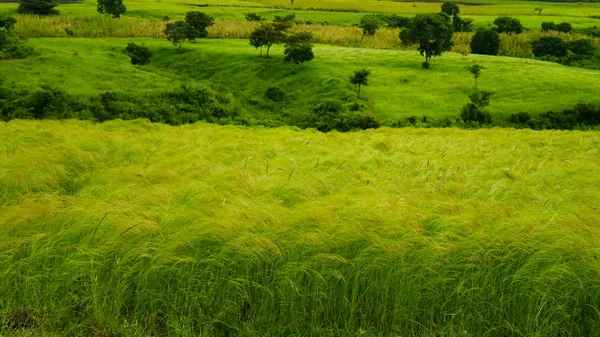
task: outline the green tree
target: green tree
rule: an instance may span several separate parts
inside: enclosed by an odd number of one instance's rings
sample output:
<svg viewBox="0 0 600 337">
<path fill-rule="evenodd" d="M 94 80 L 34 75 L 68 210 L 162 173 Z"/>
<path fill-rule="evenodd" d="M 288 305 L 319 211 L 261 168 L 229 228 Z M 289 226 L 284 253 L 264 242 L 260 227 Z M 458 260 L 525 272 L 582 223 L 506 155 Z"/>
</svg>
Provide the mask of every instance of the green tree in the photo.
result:
<svg viewBox="0 0 600 337">
<path fill-rule="evenodd" d="M 537 15 L 541 15 L 541 13 L 543 10 L 543 8 L 539 7 L 538 7 L 533 10 L 539 14 Z"/>
<path fill-rule="evenodd" d="M 17 22 L 17 21 L 14 17 L 10 16 L 1 16 L 0 19 L 0 30 L 6 31 L 7 32 L 12 30 Z"/>
<path fill-rule="evenodd" d="M 256 13 L 246 13 L 245 16 L 246 21 L 255 22 L 260 22 L 266 20 L 262 17 L 263 16 Z"/>
<path fill-rule="evenodd" d="M 559 23 L 556 27 L 559 32 L 568 33 L 570 33 L 572 30 L 572 26 L 570 23 L 566 22 Z"/>
<path fill-rule="evenodd" d="M 444 51 L 449 51 L 453 45 L 452 39 L 453 33 L 453 29 L 450 22 L 450 17 L 444 13 L 439 13 L 435 14 L 422 14 L 418 15 L 413 19 L 409 28 L 401 32 L 400 37 L 405 44 L 417 44 L 417 48 L 421 55 L 425 56 L 424 68 L 429 68 L 431 58 L 435 56 L 441 56 Z"/>
<path fill-rule="evenodd" d="M 70 41 L 70 38 L 73 37 L 74 33 L 73 30 L 69 29 L 70 28 L 65 28 L 64 30 L 68 38 L 68 41 Z"/>
<path fill-rule="evenodd" d="M 446 13 L 447 15 L 452 17 L 459 14 L 461 12 L 457 4 L 453 2 L 444 2 L 441 7 L 441 9 L 442 13 Z"/>
<path fill-rule="evenodd" d="M 548 37 L 543 37 L 538 40 L 532 42 L 532 47 L 533 53 L 538 56 L 549 56 L 562 57 L 567 55 L 568 46 L 566 42 L 561 39 L 561 38 L 553 36 L 546 36 Z"/>
<path fill-rule="evenodd" d="M 284 58 L 284 62 L 292 62 L 298 64 L 310 61 L 314 58 L 314 54 L 312 50 L 313 47 L 311 42 L 313 37 L 311 33 L 305 32 L 302 32 L 290 35 L 286 40 L 284 52 L 285 57 Z"/>
<path fill-rule="evenodd" d="M 137 65 L 144 65 L 151 59 L 152 53 L 150 49 L 144 46 L 141 46 L 134 43 L 128 43 L 126 49 L 126 53 L 130 56 L 132 64 Z"/>
<path fill-rule="evenodd" d="M 487 68 L 479 65 L 480 64 L 475 64 L 473 65 L 467 66 L 466 69 L 468 71 L 473 75 L 474 79 L 474 84 L 475 82 L 474 89 L 476 93 L 477 91 L 477 83 L 478 79 L 481 75 L 481 71 Z"/>
<path fill-rule="evenodd" d="M 374 35 L 376 31 L 380 28 L 381 22 L 376 16 L 372 15 L 366 15 L 361 18 L 359 25 L 359 28 L 363 29 L 363 35 L 372 36 Z"/>
<path fill-rule="evenodd" d="M 541 25 L 541 30 L 545 32 L 550 31 L 557 31 L 557 25 L 553 22 L 543 22 Z"/>
<path fill-rule="evenodd" d="M 261 56 L 263 47 L 266 47 L 266 57 L 268 57 L 270 49 L 273 44 L 278 44 L 284 42 L 286 38 L 286 34 L 282 31 L 275 29 L 275 25 L 272 23 L 264 23 L 258 27 L 251 33 L 250 38 L 250 45 L 256 48 L 261 48 Z"/>
<path fill-rule="evenodd" d="M 122 14 L 126 12 L 126 6 L 124 5 L 122 0 L 97 0 L 97 11 L 102 14 L 112 15 L 113 18 L 119 18 Z"/>
<path fill-rule="evenodd" d="M 510 17 L 505 16 L 503 17 L 497 17 L 494 21 L 494 23 L 497 27 L 496 31 L 499 33 L 510 33 L 519 34 L 523 32 L 523 27 L 521 23 L 518 19 Z"/>
<path fill-rule="evenodd" d="M 350 77 L 350 84 L 357 86 L 358 92 L 358 93 L 357 97 L 360 98 L 361 88 L 362 85 L 367 86 L 368 84 L 368 76 L 370 75 L 371 71 L 363 68 L 361 69 L 355 70 L 353 75 L 351 76 Z"/>
<path fill-rule="evenodd" d="M 168 23 L 165 30 L 162 32 L 167 36 L 167 40 L 172 41 L 173 45 L 178 46 L 180 50 L 184 41 L 195 34 L 194 29 L 191 25 L 183 21 L 178 21 L 173 23 Z"/>
<path fill-rule="evenodd" d="M 471 40 L 470 44 L 471 52 L 475 54 L 490 55 L 497 55 L 499 51 L 500 45 L 500 39 L 499 35 L 496 31 L 490 30 L 480 30 L 475 33 Z"/>
<path fill-rule="evenodd" d="M 190 25 L 193 29 L 189 31 L 187 38 L 191 41 L 193 41 L 197 38 L 204 38 L 208 36 L 207 28 L 213 25 L 215 21 L 213 17 L 202 12 L 195 11 L 191 11 L 186 13 L 185 22 Z"/>
<path fill-rule="evenodd" d="M 54 9 L 58 4 L 52 0 L 19 0 L 19 4 L 18 11 L 19 13 L 30 14 L 35 14 L 40 16 L 45 15 L 49 15 L 58 14 L 59 12 L 58 10 Z"/>
</svg>

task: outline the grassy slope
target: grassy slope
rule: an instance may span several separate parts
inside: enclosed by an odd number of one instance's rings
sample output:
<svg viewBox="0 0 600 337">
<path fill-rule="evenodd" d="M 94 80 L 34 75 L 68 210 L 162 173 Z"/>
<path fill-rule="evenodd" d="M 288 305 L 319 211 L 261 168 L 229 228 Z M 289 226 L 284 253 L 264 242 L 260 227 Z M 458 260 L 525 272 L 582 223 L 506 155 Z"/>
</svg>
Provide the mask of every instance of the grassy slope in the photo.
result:
<svg viewBox="0 0 600 337">
<path fill-rule="evenodd" d="M 409 16 L 424 13 L 439 12 L 440 3 L 415 3 L 384 1 L 334 1 L 300 0 L 294 2 L 294 6 L 287 0 L 236 1 L 230 0 L 212 0 L 199 2 L 212 6 L 199 8 L 188 6 L 199 1 L 126 1 L 128 10 L 125 16 L 129 16 L 156 19 L 161 19 L 166 16 L 176 19 L 183 17 L 188 10 L 199 10 L 209 13 L 217 18 L 244 20 L 244 13 L 255 12 L 262 13 L 269 19 L 276 15 L 281 15 L 296 10 L 299 20 L 308 20 L 316 22 L 328 22 L 332 24 L 352 25 L 357 24 L 364 13 L 374 12 L 397 13 Z M 600 5 L 591 3 L 564 4 L 560 3 L 518 2 L 495 1 L 481 6 L 461 6 L 461 13 L 466 17 L 473 19 L 476 26 L 486 26 L 491 24 L 495 17 L 502 15 L 514 16 L 520 19 L 526 28 L 539 29 L 542 22 L 547 21 L 563 22 L 571 22 L 575 28 L 582 28 L 600 25 L 600 20 L 588 18 L 592 15 L 600 15 Z M 85 0 L 83 4 L 67 5 L 61 5 L 57 7 L 63 15 L 87 16 L 96 13 L 96 2 L 92 0 Z M 307 8 L 334 10 L 354 10 L 362 13 L 312 11 L 302 11 Z M 0 12 L 16 9 L 17 4 L 0 4 Z M 534 13 L 534 8 L 542 6 L 544 9 L 541 16 Z"/>
<path fill-rule="evenodd" d="M 470 56 L 448 53 L 433 60 L 433 69 L 429 71 L 421 70 L 422 57 L 416 52 L 347 48 L 318 45 L 315 49 L 316 60 L 297 66 L 283 63 L 281 47 L 274 48 L 271 59 L 262 58 L 245 40 L 203 40 L 193 44 L 185 43 L 186 53 L 178 54 L 173 46 L 165 40 L 135 39 L 58 39 L 32 39 L 31 43 L 41 55 L 18 61 L 0 62 L 0 72 L 6 84 L 18 87 L 52 84 L 76 94 L 95 94 L 109 91 L 132 92 L 169 90 L 177 87 L 183 82 L 209 81 L 222 86 L 242 99 L 261 99 L 267 87 L 277 85 L 289 94 L 288 106 L 297 108 L 310 107 L 317 101 L 327 98 L 353 100 L 355 95 L 346 79 L 356 68 L 365 67 L 373 70 L 368 86 L 363 91 L 376 114 L 383 120 L 425 115 L 439 117 L 457 115 L 473 85 L 473 80 L 463 68 L 469 64 L 478 63 L 487 67 L 479 81 L 479 88 L 496 92 L 489 110 L 497 117 L 505 117 L 514 112 L 527 111 L 534 114 L 569 107 L 579 102 L 600 102 L 600 72 L 566 67 L 551 63 L 500 57 Z M 145 43 L 156 52 L 151 65 L 139 67 L 131 65 L 122 48 L 130 41 Z"/>
<path fill-rule="evenodd" d="M 249 129 L 202 124 L 174 127 L 137 121 L 94 124 L 81 122 L 15 121 L 0 126 L 0 285 L 0 335 L 10 335 L 6 313 L 24 310 L 35 319 L 36 335 L 51 331 L 61 335 L 107 336 L 112 335 L 147 336 L 155 333 L 189 336 L 308 336 L 484 336 L 598 336 L 600 293 L 599 227 L 600 133 L 535 131 L 526 130 L 388 129 L 346 134 L 278 129 Z"/>
</svg>

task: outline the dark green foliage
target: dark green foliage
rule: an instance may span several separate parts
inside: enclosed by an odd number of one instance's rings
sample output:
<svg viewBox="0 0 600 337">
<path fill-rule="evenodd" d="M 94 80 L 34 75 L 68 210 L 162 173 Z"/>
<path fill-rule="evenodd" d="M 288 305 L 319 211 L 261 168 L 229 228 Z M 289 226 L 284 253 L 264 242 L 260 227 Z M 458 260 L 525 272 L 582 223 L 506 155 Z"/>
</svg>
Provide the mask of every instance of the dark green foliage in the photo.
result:
<svg viewBox="0 0 600 337">
<path fill-rule="evenodd" d="M 363 68 L 361 69 L 355 70 L 353 75 L 351 76 L 350 77 L 350 84 L 356 85 L 358 89 L 358 93 L 357 97 L 359 97 L 360 99 L 361 86 L 367 86 L 368 84 L 368 76 L 370 75 L 371 71 Z"/>
<path fill-rule="evenodd" d="M 66 36 L 67 34 L 68 39 L 69 39 L 74 36 L 74 31 L 68 28 L 66 28 L 64 29 Z"/>
<path fill-rule="evenodd" d="M 543 22 L 541 25 L 541 30 L 545 32 L 550 31 L 557 31 L 557 25 L 553 22 Z"/>
<path fill-rule="evenodd" d="M 541 13 L 543 10 L 543 8 L 539 7 L 538 7 L 533 10 L 539 14 L 537 15 L 541 15 Z"/>
<path fill-rule="evenodd" d="M 256 13 L 246 13 L 245 16 L 246 21 L 255 22 L 260 22 L 266 20 L 262 17 L 263 16 Z"/>
<path fill-rule="evenodd" d="M 538 56 L 549 56 L 562 57 L 567 55 L 567 51 L 568 45 L 562 39 L 558 37 L 551 36 L 549 37 L 543 37 L 536 41 L 532 41 L 533 53 Z"/>
<path fill-rule="evenodd" d="M 478 125 L 483 125 L 490 124 L 492 121 L 491 115 L 489 112 L 479 109 L 476 105 L 472 103 L 468 103 L 463 107 L 460 116 L 463 122 Z"/>
<path fill-rule="evenodd" d="M 127 54 L 131 57 L 131 63 L 135 65 L 144 65 L 151 59 L 152 53 L 150 49 L 144 46 L 137 45 L 134 43 L 128 43 L 126 50 Z"/>
<path fill-rule="evenodd" d="M 298 64 L 310 61 L 314 58 L 314 54 L 312 50 L 312 34 L 305 32 L 301 32 L 294 34 L 290 35 L 286 40 L 284 52 L 285 57 L 283 58 L 287 62 L 292 62 Z"/>
<path fill-rule="evenodd" d="M 17 59 L 24 58 L 32 54 L 33 49 L 25 44 L 25 39 L 14 34 L 13 29 L 17 21 L 14 17 L 8 16 L 0 16 L 0 59 Z"/>
<path fill-rule="evenodd" d="M 559 23 L 556 27 L 559 32 L 568 33 L 570 33 L 572 30 L 572 26 L 570 23 L 566 22 Z"/>
<path fill-rule="evenodd" d="M 524 124 L 528 123 L 531 119 L 531 115 L 529 113 L 525 112 L 520 112 L 518 113 L 512 114 L 510 117 L 510 122 L 517 124 Z"/>
<path fill-rule="evenodd" d="M 28 14 L 34 14 L 42 16 L 43 15 L 49 15 L 58 14 L 59 12 L 58 10 L 54 9 L 58 4 L 52 0 L 19 0 L 19 4 L 18 11 L 19 13 Z"/>
<path fill-rule="evenodd" d="M 473 20 L 471 19 L 462 19 L 457 15 L 453 17 L 452 25 L 455 32 L 471 32 L 472 30 L 472 24 Z"/>
<path fill-rule="evenodd" d="M 265 92 L 265 98 L 274 102 L 282 102 L 285 98 L 285 94 L 281 88 L 277 87 L 269 87 Z"/>
<path fill-rule="evenodd" d="M 518 19 L 504 16 L 505 17 L 499 17 L 494 20 L 494 24 L 497 26 L 496 31 L 499 33 L 510 33 L 519 34 L 523 32 L 523 27 L 521 23 Z"/>
<path fill-rule="evenodd" d="M 375 128 L 379 127 L 379 123 L 372 116 L 355 112 L 350 112 L 340 101 L 334 100 L 327 100 L 317 103 L 310 112 L 304 116 L 303 120 L 299 123 L 302 128 L 315 128 L 320 131 L 325 132 L 336 130 L 344 132 L 353 130 Z"/>
<path fill-rule="evenodd" d="M 126 6 L 124 5 L 122 0 L 97 0 L 97 11 L 102 14 L 106 14 L 110 15 L 114 18 L 119 18 L 122 14 L 126 12 Z"/>
<path fill-rule="evenodd" d="M 432 56 L 441 56 L 444 51 L 449 51 L 453 45 L 452 39 L 453 29 L 451 25 L 450 18 L 446 13 L 438 13 L 436 14 L 422 14 L 418 15 L 413 19 L 409 28 L 400 32 L 400 37 L 404 44 L 416 44 L 420 54 L 425 56 L 425 63 L 428 68 Z"/>
<path fill-rule="evenodd" d="M 294 23 L 296 18 L 295 13 L 294 13 L 283 16 L 274 16 L 273 25 L 274 30 L 282 32 L 286 32 L 292 27 Z"/>
<path fill-rule="evenodd" d="M 197 38 L 207 38 L 208 34 L 207 28 L 214 24 L 214 19 L 213 17 L 202 12 L 193 11 L 186 13 L 185 22 L 190 25 L 193 29 L 188 31 L 188 40 L 193 41 Z"/>
<path fill-rule="evenodd" d="M 596 53 L 596 49 L 591 39 L 578 39 L 580 40 L 575 40 L 568 43 L 568 50 L 572 51 L 575 54 L 580 57 L 587 57 L 592 56 Z"/>
<path fill-rule="evenodd" d="M 168 16 L 164 16 L 166 17 L 163 17 L 161 21 L 166 22 L 170 21 L 170 17 Z"/>
<path fill-rule="evenodd" d="M 250 38 L 250 45 L 256 48 L 261 48 L 261 56 L 262 54 L 262 48 L 266 46 L 266 57 L 268 57 L 270 49 L 273 44 L 278 44 L 284 42 L 286 38 L 286 34 L 282 31 L 275 29 L 282 26 L 277 26 L 272 23 L 264 23 L 258 27 L 251 33 Z"/>
<path fill-rule="evenodd" d="M 361 18 L 359 25 L 359 27 L 364 30 L 363 31 L 363 35 L 372 36 L 374 35 L 376 31 L 380 28 L 380 26 L 382 23 L 379 18 L 373 15 L 366 15 Z"/>
<path fill-rule="evenodd" d="M 460 10 L 458 6 L 455 2 L 444 2 L 441 7 L 441 12 L 446 14 L 451 17 L 459 14 L 460 12 Z"/>
<path fill-rule="evenodd" d="M 564 129 L 569 130 L 577 128 L 584 129 L 589 126 L 596 126 L 600 125 L 600 105 L 588 104 L 577 104 L 574 108 L 565 110 L 561 112 L 556 112 L 550 111 L 528 121 L 528 126 L 534 129 Z"/>
<path fill-rule="evenodd" d="M 186 22 L 182 21 L 178 21 L 173 23 L 168 23 L 165 30 L 162 32 L 167 36 L 167 40 L 172 41 L 173 45 L 178 46 L 181 50 L 182 43 L 191 36 L 195 36 L 196 32 L 194 28 Z"/>
<path fill-rule="evenodd" d="M 408 27 L 410 24 L 412 20 L 411 18 L 400 16 L 396 14 L 387 15 L 383 14 L 372 14 L 375 16 L 388 27 L 391 28 L 401 28 Z"/>
<path fill-rule="evenodd" d="M 496 31 L 490 30 L 480 30 L 475 33 L 470 43 L 471 52 L 475 54 L 490 55 L 497 55 L 500 47 L 500 39 L 499 35 Z"/>
</svg>

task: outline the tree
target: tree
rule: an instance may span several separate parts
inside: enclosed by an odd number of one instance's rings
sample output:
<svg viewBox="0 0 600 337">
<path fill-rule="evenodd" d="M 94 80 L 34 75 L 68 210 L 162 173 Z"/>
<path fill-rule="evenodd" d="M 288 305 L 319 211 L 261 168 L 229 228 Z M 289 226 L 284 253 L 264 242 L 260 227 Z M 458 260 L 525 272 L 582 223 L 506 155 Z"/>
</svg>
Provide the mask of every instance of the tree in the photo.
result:
<svg viewBox="0 0 600 337">
<path fill-rule="evenodd" d="M 578 56 L 583 57 L 594 56 L 596 49 L 591 39 L 578 39 L 580 40 L 575 40 L 568 43 L 568 49 L 574 53 Z"/>
<path fill-rule="evenodd" d="M 130 56 L 132 64 L 137 65 L 137 64 L 142 65 L 146 64 L 150 60 L 152 53 L 150 49 L 144 46 L 140 46 L 133 43 L 128 43 L 126 50 L 127 54 Z"/>
<path fill-rule="evenodd" d="M 519 34 L 523 32 L 523 27 L 521 23 L 518 19 L 504 16 L 505 17 L 497 17 L 494 21 L 494 23 L 497 27 L 497 33 L 510 33 Z"/>
<path fill-rule="evenodd" d="M 363 35 L 373 36 L 378 29 L 380 28 L 381 22 L 376 16 L 372 15 L 366 15 L 362 17 L 360 22 L 359 27 L 363 29 Z"/>
<path fill-rule="evenodd" d="M 461 12 L 457 4 L 453 2 L 444 2 L 441 7 L 441 11 L 442 13 L 446 13 L 447 15 L 452 17 L 457 15 Z"/>
<path fill-rule="evenodd" d="M 539 7 L 538 7 L 533 10 L 539 14 L 537 15 L 541 15 L 541 13 L 543 10 L 543 8 Z"/>
<path fill-rule="evenodd" d="M 552 31 L 557 31 L 557 25 L 553 22 L 543 22 L 541 25 L 541 29 L 543 32 Z"/>
<path fill-rule="evenodd" d="M 119 18 L 122 14 L 126 12 L 126 7 L 123 3 L 123 0 L 97 0 L 97 11 L 102 14 L 112 15 L 113 18 Z"/>
<path fill-rule="evenodd" d="M 536 56 L 549 56 L 562 57 L 567 55 L 568 45 L 561 38 L 553 36 L 543 37 L 536 41 L 532 42 L 533 52 Z"/>
<path fill-rule="evenodd" d="M 287 32 L 293 25 L 295 20 L 295 13 L 294 13 L 284 16 L 274 16 L 273 25 L 274 29 L 277 31 L 283 32 Z"/>
<path fill-rule="evenodd" d="M 364 69 L 359 69 L 354 71 L 354 73 L 350 78 L 350 84 L 356 85 L 358 89 L 358 93 L 357 97 L 360 98 L 361 86 L 367 86 L 368 84 L 368 77 L 372 71 Z"/>
<path fill-rule="evenodd" d="M 262 48 L 267 47 L 266 56 L 267 58 L 269 55 L 269 51 L 272 45 L 284 42 L 286 36 L 284 32 L 275 29 L 275 25 L 272 23 L 264 23 L 258 27 L 251 33 L 250 38 L 250 45 L 256 48 L 261 48 L 261 56 L 262 54 Z"/>
<path fill-rule="evenodd" d="M 481 71 L 487 68 L 483 67 L 478 64 L 473 64 L 475 65 L 468 66 L 467 65 L 466 70 L 470 72 L 473 75 L 475 84 L 474 87 L 475 92 L 477 92 L 477 81 L 481 74 Z"/>
<path fill-rule="evenodd" d="M 68 41 L 70 41 L 70 38 L 73 37 L 74 33 L 73 30 L 69 29 L 70 28 L 65 28 L 64 30 L 68 38 Z"/>
<path fill-rule="evenodd" d="M 476 32 L 470 42 L 471 52 L 475 54 L 490 55 L 497 55 L 500 47 L 500 38 L 498 33 L 492 30 L 481 30 Z"/>
<path fill-rule="evenodd" d="M 566 22 L 562 22 L 556 26 L 557 30 L 564 33 L 570 33 L 572 30 L 572 26 L 570 23 Z"/>
<path fill-rule="evenodd" d="M 190 41 L 194 41 L 197 38 L 204 38 L 208 36 L 207 28 L 213 25 L 215 21 L 213 17 L 204 13 L 196 11 L 186 12 L 185 22 L 190 25 L 193 29 L 188 32 L 189 33 L 187 37 Z"/>
<path fill-rule="evenodd" d="M 0 30 L 6 31 L 7 32 L 12 30 L 17 22 L 17 21 L 14 17 L 8 16 L 4 16 L 0 17 Z"/>
<path fill-rule="evenodd" d="M 248 21 L 252 22 L 252 21 L 256 22 L 260 22 L 266 20 L 262 17 L 263 16 L 256 13 L 249 13 L 245 14 L 245 16 L 246 21 Z"/>
<path fill-rule="evenodd" d="M 57 14 L 60 12 L 54 9 L 58 4 L 52 0 L 19 0 L 19 4 L 18 11 L 19 13 L 30 14 L 36 14 L 40 16 L 45 15 L 50 15 Z"/>
<path fill-rule="evenodd" d="M 305 62 L 310 61 L 314 58 L 314 54 L 312 50 L 312 34 L 305 32 L 302 32 L 290 35 L 286 40 L 284 52 L 285 57 L 284 58 L 284 62 L 293 62 L 299 64 Z"/>
<path fill-rule="evenodd" d="M 0 16 L 0 59 L 24 58 L 32 54 L 33 49 L 24 43 L 26 40 L 14 34 L 13 29 L 17 21 L 14 17 L 8 16 Z"/>
<path fill-rule="evenodd" d="M 419 53 L 425 56 L 424 68 L 429 68 L 431 57 L 436 56 L 441 56 L 444 51 L 448 51 L 452 48 L 453 44 L 452 40 L 453 30 L 451 25 L 449 16 L 444 13 L 438 13 L 436 14 L 422 14 L 418 15 L 413 19 L 409 28 L 401 32 L 400 37 L 405 44 L 417 44 Z"/>
<path fill-rule="evenodd" d="M 183 21 L 178 21 L 173 23 L 168 23 L 165 30 L 162 32 L 167 36 L 167 40 L 171 41 L 175 46 L 179 46 L 179 49 L 181 49 L 182 44 L 185 40 L 194 35 L 194 28 L 189 24 Z"/>
</svg>

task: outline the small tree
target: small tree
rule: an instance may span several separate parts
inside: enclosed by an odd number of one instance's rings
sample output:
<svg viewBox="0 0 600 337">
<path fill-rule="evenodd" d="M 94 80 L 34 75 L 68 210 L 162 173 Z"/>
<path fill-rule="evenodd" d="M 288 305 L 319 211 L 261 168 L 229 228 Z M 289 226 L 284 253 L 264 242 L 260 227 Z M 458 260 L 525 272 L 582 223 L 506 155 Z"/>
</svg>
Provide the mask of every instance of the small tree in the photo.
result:
<svg viewBox="0 0 600 337">
<path fill-rule="evenodd" d="M 543 8 L 539 7 L 538 7 L 533 10 L 539 14 L 537 15 L 541 15 L 541 13 L 543 10 Z"/>
<path fill-rule="evenodd" d="M 119 18 L 122 14 L 126 12 L 126 6 L 124 5 L 122 0 L 97 0 L 97 11 L 102 14 L 112 15 L 113 18 Z"/>
<path fill-rule="evenodd" d="M 578 39 L 580 40 L 575 40 L 568 43 L 568 49 L 574 53 L 579 57 L 585 57 L 594 56 L 596 49 L 591 39 Z"/>
<path fill-rule="evenodd" d="M 264 23 L 258 27 L 251 33 L 250 38 L 250 45 L 256 48 L 261 48 L 261 56 L 262 54 L 262 48 L 265 47 L 267 48 L 266 53 L 266 57 L 268 57 L 271 46 L 274 44 L 282 43 L 285 40 L 286 36 L 284 32 L 275 29 L 275 25 L 272 23 Z"/>
<path fill-rule="evenodd" d="M 187 23 L 183 21 L 178 21 L 173 23 L 168 23 L 165 30 L 162 32 L 167 36 L 167 40 L 172 41 L 173 45 L 178 46 L 180 50 L 183 42 L 191 36 L 193 36 L 195 32 L 193 27 Z"/>
<path fill-rule="evenodd" d="M 452 17 L 459 14 L 461 12 L 457 4 L 453 2 L 444 2 L 441 7 L 441 11 L 442 13 L 446 13 L 448 16 Z"/>
<path fill-rule="evenodd" d="M 57 6 L 57 3 L 52 0 L 19 0 L 19 4 L 18 11 L 19 13 L 30 14 L 35 14 L 40 16 L 45 15 L 50 15 L 57 14 L 60 12 L 53 8 Z"/>
<path fill-rule="evenodd" d="M 492 30 L 481 30 L 476 32 L 470 42 L 471 52 L 475 54 L 490 55 L 497 55 L 499 51 L 500 45 L 500 38 L 498 33 Z"/>
<path fill-rule="evenodd" d="M 7 32 L 11 31 L 14 27 L 14 26 L 17 22 L 17 21 L 14 17 L 8 16 L 0 16 L 0 30 Z"/>
<path fill-rule="evenodd" d="M 439 13 L 435 14 L 422 14 L 418 15 L 413 19 L 409 28 L 400 32 L 400 37 L 404 44 L 417 44 L 419 53 L 425 56 L 424 68 L 429 68 L 431 57 L 436 56 L 441 56 L 444 51 L 449 51 L 453 45 L 452 39 L 453 29 L 451 25 L 449 16 L 444 13 Z"/>
<path fill-rule="evenodd" d="M 564 33 L 570 33 L 572 30 L 572 26 L 570 23 L 566 22 L 562 22 L 556 26 L 557 30 Z"/>
<path fill-rule="evenodd" d="M 70 38 L 73 37 L 74 33 L 73 30 L 69 29 L 70 28 L 65 28 L 64 30 L 68 38 L 68 41 L 70 41 Z"/>
<path fill-rule="evenodd" d="M 532 42 L 533 52 L 535 55 L 542 56 L 549 56 L 562 57 L 567 55 L 568 45 L 561 38 L 553 36 L 549 36 L 547 37 L 543 37 L 536 41 Z"/>
<path fill-rule="evenodd" d="M 140 46 L 133 43 L 128 43 L 126 50 L 127 54 L 131 57 L 131 63 L 135 65 L 144 65 L 151 59 L 152 53 L 150 49 L 144 46 Z"/>
<path fill-rule="evenodd" d="M 286 41 L 284 52 L 285 57 L 284 58 L 284 62 L 293 62 L 296 64 L 304 63 L 305 62 L 310 61 L 314 58 L 314 54 L 312 50 L 312 34 L 305 32 L 300 32 L 289 36 Z"/>
<path fill-rule="evenodd" d="M 368 84 L 368 77 L 372 71 L 364 69 L 359 69 L 354 71 L 354 73 L 350 78 L 350 84 L 356 85 L 358 89 L 358 93 L 357 97 L 360 98 L 361 88 L 362 85 L 367 86 Z"/>
<path fill-rule="evenodd" d="M 260 22 L 266 20 L 262 17 L 263 16 L 256 13 L 246 13 L 245 16 L 246 21 L 255 22 Z"/>
<path fill-rule="evenodd" d="M 477 91 L 477 81 L 478 79 L 481 75 L 481 71 L 487 68 L 481 66 L 478 64 L 473 64 L 475 65 L 468 66 L 467 65 L 466 70 L 470 72 L 473 75 L 474 79 L 474 84 L 475 82 L 474 89 L 476 93 Z"/>
<path fill-rule="evenodd" d="M 556 24 L 553 22 L 543 22 L 541 25 L 541 29 L 543 32 L 552 31 L 556 31 L 558 30 Z"/>
<path fill-rule="evenodd" d="M 188 40 L 193 41 L 197 38 L 204 38 L 208 36 L 207 28 L 213 25 L 215 21 L 213 17 L 204 13 L 196 11 L 186 12 L 185 22 L 190 25 L 193 29 L 189 31 L 187 36 Z"/>
<path fill-rule="evenodd" d="M 372 36 L 374 35 L 376 31 L 380 28 L 381 22 L 376 16 L 372 15 L 366 15 L 361 18 L 361 20 L 359 26 L 359 28 L 363 29 L 363 35 Z"/>
<path fill-rule="evenodd" d="M 505 17 L 497 17 L 494 21 L 494 23 L 497 27 L 497 33 L 510 33 L 519 34 L 523 32 L 523 27 L 521 23 L 518 19 L 504 16 Z"/>
</svg>

